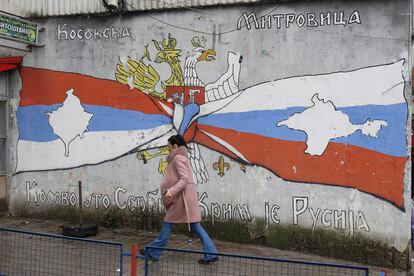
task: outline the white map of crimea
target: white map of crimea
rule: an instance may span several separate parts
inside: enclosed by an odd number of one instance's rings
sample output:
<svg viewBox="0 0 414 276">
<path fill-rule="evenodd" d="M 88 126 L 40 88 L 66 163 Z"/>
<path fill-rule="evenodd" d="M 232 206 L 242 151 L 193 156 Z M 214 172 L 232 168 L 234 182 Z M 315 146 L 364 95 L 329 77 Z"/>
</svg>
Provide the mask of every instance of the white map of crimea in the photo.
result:
<svg viewBox="0 0 414 276">
<path fill-rule="evenodd" d="M 378 138 L 378 133 L 382 126 L 388 126 L 387 122 L 382 120 L 376 120 L 372 121 L 369 119 L 364 123 L 355 125 L 351 123 L 348 115 L 339 110 L 337 110 L 332 101 L 326 101 L 319 99 L 318 94 L 314 94 L 311 100 L 314 105 L 306 109 L 303 112 L 294 114 L 287 119 L 278 123 L 277 126 L 286 126 L 291 129 L 305 132 L 307 135 L 307 148 L 304 152 L 313 155 L 322 155 L 331 139 L 349 136 L 359 130 L 365 135 Z"/>
<path fill-rule="evenodd" d="M 84 108 L 81 104 L 80 100 L 77 96 L 73 95 L 74 90 L 71 89 L 66 92 L 67 96 L 61 107 L 49 113 L 45 113 L 49 116 L 49 123 L 53 130 L 56 135 L 63 141 L 65 148 L 65 156 L 68 157 L 69 155 L 69 147 L 71 142 L 78 137 L 83 138 L 84 136 L 84 132 L 88 131 L 89 123 L 94 114 L 86 112 Z"/>
</svg>

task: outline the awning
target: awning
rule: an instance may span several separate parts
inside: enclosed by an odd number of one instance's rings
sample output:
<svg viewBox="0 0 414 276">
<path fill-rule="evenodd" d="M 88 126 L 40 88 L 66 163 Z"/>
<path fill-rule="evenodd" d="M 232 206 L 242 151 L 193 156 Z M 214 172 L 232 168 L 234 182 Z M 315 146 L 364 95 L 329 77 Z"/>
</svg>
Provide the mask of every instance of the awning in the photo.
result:
<svg viewBox="0 0 414 276">
<path fill-rule="evenodd" d="M 22 62 L 23 58 L 22 56 L 16 56 L 14 57 L 10 57 L 0 58 L 0 72 L 2 72 L 14 69 Z"/>
</svg>

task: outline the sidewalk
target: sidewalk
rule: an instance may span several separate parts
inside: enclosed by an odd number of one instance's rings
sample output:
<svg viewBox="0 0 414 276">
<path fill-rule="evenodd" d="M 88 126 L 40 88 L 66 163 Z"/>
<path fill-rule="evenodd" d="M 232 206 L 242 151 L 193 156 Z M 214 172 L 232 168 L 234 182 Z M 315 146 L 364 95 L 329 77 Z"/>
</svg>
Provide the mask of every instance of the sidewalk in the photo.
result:
<svg viewBox="0 0 414 276">
<path fill-rule="evenodd" d="M 328 258 L 315 255 L 308 255 L 300 252 L 286 251 L 268 247 L 244 244 L 225 242 L 215 240 L 216 245 L 220 253 L 226 253 L 242 255 L 256 256 L 305 261 L 330 263 L 361 266 L 365 265 L 342 260 Z M 130 229 L 112 229 L 100 228 L 98 235 L 90 238 L 101 240 L 119 242 L 124 244 L 124 250 L 130 252 L 132 244 L 137 243 L 140 249 L 150 241 L 156 237 L 158 233 L 150 232 L 141 232 Z M 0 227 L 47 233 L 61 234 L 60 226 L 63 222 L 59 221 L 55 221 L 27 218 L 20 218 L 4 216 L 0 218 Z M 175 248 L 193 250 L 202 250 L 201 242 L 195 239 L 190 243 L 188 241 L 188 236 L 182 235 L 176 235 L 172 234 L 168 247 Z M 124 257 L 124 275 L 130 275 L 130 257 Z M 406 275 L 414 275 L 414 273 L 408 273 L 404 271 L 392 270 L 387 270 L 389 276 Z M 379 275 L 383 269 L 376 267 L 370 267 L 370 275 Z M 143 275 L 144 261 L 138 259 L 138 275 Z M 166 258 L 168 258 L 168 254 L 164 254 L 160 261 L 161 262 Z"/>
</svg>

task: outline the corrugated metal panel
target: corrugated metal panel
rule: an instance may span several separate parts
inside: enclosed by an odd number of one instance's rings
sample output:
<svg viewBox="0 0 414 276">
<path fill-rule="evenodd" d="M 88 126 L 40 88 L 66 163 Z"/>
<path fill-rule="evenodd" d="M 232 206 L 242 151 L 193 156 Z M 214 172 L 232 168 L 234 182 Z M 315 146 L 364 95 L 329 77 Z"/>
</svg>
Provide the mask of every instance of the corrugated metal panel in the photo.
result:
<svg viewBox="0 0 414 276">
<path fill-rule="evenodd" d="M 37 17 L 72 15 L 83 14 L 104 13 L 108 10 L 102 5 L 101 0 L 0 0 L 0 10 L 28 18 Z M 194 7 L 218 5 L 234 4 L 239 3 L 259 2 L 261 0 L 126 0 L 125 9 L 128 11 L 134 11 L 153 10 L 168 9 L 188 7 Z"/>
<path fill-rule="evenodd" d="M 78 14 L 97 13 L 102 13 L 107 11 L 101 4 L 100 0 L 0 0 L 0 10 L 17 15 L 25 17 L 42 17 L 49 16 L 72 15 Z"/>
<path fill-rule="evenodd" d="M 20 0 L 1 0 L 0 3 L 0 10 L 3 11 L 21 16 L 22 16 L 20 6 Z"/>
</svg>

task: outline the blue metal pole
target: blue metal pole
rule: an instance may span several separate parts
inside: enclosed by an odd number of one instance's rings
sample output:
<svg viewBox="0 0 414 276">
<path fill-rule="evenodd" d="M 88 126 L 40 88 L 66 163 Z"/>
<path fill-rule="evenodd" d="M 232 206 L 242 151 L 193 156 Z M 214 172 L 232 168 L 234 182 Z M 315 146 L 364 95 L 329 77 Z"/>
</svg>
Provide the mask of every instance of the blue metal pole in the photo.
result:
<svg viewBox="0 0 414 276">
<path fill-rule="evenodd" d="M 121 244 L 120 260 L 120 276 L 124 275 L 123 274 L 123 255 L 124 253 L 123 248 L 123 244 Z"/>
<path fill-rule="evenodd" d="M 148 276 L 148 256 L 149 258 L 148 253 L 148 249 L 149 248 L 145 247 L 145 263 L 144 267 L 145 271 L 144 274 L 146 276 Z"/>
</svg>

